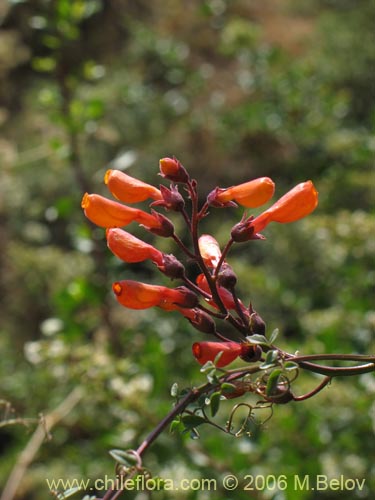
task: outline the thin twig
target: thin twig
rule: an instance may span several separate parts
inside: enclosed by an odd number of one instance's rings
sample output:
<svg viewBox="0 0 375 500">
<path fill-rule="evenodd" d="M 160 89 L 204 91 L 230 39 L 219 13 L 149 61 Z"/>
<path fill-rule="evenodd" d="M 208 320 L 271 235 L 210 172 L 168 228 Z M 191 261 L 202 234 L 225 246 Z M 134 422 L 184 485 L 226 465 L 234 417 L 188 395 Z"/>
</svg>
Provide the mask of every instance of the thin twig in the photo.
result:
<svg viewBox="0 0 375 500">
<path fill-rule="evenodd" d="M 80 387 L 75 387 L 68 395 L 60 404 L 60 405 L 45 416 L 36 429 L 25 447 L 19 456 L 17 461 L 13 468 L 0 498 L 0 500 L 12 500 L 15 498 L 17 491 L 28 468 L 34 459 L 39 449 L 53 427 L 67 415 L 68 415 L 83 397 L 83 389 Z"/>
</svg>

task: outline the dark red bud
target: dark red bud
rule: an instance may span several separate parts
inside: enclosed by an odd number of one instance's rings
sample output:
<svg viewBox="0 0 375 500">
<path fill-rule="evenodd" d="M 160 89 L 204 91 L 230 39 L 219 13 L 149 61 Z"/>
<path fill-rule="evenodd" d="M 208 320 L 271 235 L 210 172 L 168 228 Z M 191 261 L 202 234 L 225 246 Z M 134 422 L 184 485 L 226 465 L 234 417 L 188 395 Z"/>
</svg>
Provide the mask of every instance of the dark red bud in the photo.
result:
<svg viewBox="0 0 375 500">
<path fill-rule="evenodd" d="M 168 179 L 173 182 L 188 183 L 190 179 L 189 175 L 186 170 L 178 160 L 174 157 L 172 158 L 164 158 L 160 160 L 159 164 L 160 168 L 160 172 L 163 177 Z"/>
<path fill-rule="evenodd" d="M 258 362 L 262 355 L 262 350 L 260 346 L 258 345 L 249 345 L 242 355 L 240 356 L 244 361 L 249 362 Z"/>
<path fill-rule="evenodd" d="M 207 203 L 211 206 L 218 208 L 236 207 L 238 206 L 235 202 L 231 201 L 221 202 L 217 199 L 218 194 L 226 190 L 221 188 L 216 187 L 215 189 L 208 194 L 207 199 Z"/>
<path fill-rule="evenodd" d="M 231 236 L 234 241 L 239 243 L 244 242 L 251 240 L 261 239 L 265 239 L 265 237 L 258 233 L 254 233 L 254 229 L 251 224 L 254 219 L 253 215 L 247 218 L 245 214 L 240 222 L 233 226 L 231 232 Z"/>
<path fill-rule="evenodd" d="M 189 321 L 198 331 L 209 334 L 216 334 L 216 326 L 214 321 L 209 314 L 199 309 L 194 309 L 194 317 L 188 319 Z"/>
<path fill-rule="evenodd" d="M 184 286 L 180 286 L 176 288 L 176 289 L 184 294 L 184 298 L 183 303 L 179 303 L 178 305 L 184 308 L 193 308 L 197 306 L 199 302 L 198 297 L 195 293 L 186 287 Z"/>
<path fill-rule="evenodd" d="M 172 254 L 163 254 L 162 261 L 162 265 L 157 267 L 167 276 L 172 279 L 182 279 L 185 274 L 185 269 L 182 263 Z"/>
<path fill-rule="evenodd" d="M 174 226 L 173 224 L 168 218 L 161 214 L 153 210 L 151 212 L 153 216 L 157 219 L 160 225 L 157 227 L 149 227 L 145 226 L 147 230 L 148 230 L 154 234 L 155 234 L 162 237 L 169 237 L 173 236 L 174 232 Z"/>
<path fill-rule="evenodd" d="M 154 202 L 149 206 L 161 206 L 169 210 L 176 211 L 180 211 L 184 208 L 185 204 L 184 198 L 182 196 L 179 192 L 177 186 L 172 184 L 169 189 L 162 185 L 160 185 L 160 191 L 163 199 Z"/>
<path fill-rule="evenodd" d="M 233 289 L 237 282 L 237 277 L 230 265 L 223 263 L 223 264 L 218 275 L 217 281 L 219 285 L 225 288 L 230 290 Z"/>
<path fill-rule="evenodd" d="M 265 323 L 258 313 L 254 311 L 250 316 L 250 329 L 252 333 L 252 334 L 256 334 L 265 335 L 266 328 L 266 324 Z"/>
<path fill-rule="evenodd" d="M 293 394 L 288 387 L 287 388 L 285 384 L 278 384 L 276 388 L 273 392 L 273 394 L 267 396 L 263 396 L 269 401 L 276 404 L 286 404 L 294 400 L 294 396 Z"/>
</svg>

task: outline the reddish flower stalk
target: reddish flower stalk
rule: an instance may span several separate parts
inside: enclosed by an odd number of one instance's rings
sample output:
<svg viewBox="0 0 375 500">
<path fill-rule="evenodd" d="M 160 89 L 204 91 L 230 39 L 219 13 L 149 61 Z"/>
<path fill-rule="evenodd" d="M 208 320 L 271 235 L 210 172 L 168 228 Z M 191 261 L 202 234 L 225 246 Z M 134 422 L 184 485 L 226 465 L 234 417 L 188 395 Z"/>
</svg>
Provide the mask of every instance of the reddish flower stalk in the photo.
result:
<svg viewBox="0 0 375 500">
<path fill-rule="evenodd" d="M 220 297 L 223 303 L 228 310 L 236 310 L 237 308 L 236 303 L 232 295 L 227 289 L 217 285 L 217 290 Z M 207 281 L 206 277 L 201 273 L 196 279 L 198 287 L 207 293 L 210 293 L 210 288 Z M 244 314 L 249 315 L 249 313 L 240 300 L 239 302 L 240 306 Z M 207 302 L 214 307 L 218 308 L 217 304 L 212 298 L 207 300 Z"/>
</svg>

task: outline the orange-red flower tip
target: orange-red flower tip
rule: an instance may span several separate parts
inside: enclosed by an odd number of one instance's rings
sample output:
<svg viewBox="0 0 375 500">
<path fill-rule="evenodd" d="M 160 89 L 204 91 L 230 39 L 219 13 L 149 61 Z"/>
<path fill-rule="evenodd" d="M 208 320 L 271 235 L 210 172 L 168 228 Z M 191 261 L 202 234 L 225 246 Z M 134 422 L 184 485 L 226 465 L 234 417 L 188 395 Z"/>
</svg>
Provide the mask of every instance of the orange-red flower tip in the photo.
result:
<svg viewBox="0 0 375 500">
<path fill-rule="evenodd" d="M 120 296 L 122 292 L 122 287 L 120 283 L 119 282 L 115 282 L 114 284 L 113 282 L 112 288 L 115 295 Z"/>
</svg>

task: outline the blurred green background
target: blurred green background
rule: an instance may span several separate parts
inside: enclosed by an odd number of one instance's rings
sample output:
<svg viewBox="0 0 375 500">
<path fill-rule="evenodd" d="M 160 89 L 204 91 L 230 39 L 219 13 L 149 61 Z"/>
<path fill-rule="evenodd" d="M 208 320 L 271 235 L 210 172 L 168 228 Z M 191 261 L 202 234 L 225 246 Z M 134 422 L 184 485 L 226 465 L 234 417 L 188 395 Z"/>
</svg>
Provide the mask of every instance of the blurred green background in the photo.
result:
<svg viewBox="0 0 375 500">
<path fill-rule="evenodd" d="M 312 178 L 320 194 L 320 204 L 313 216 L 292 225 L 272 225 L 265 231 L 266 241 L 236 247 L 229 260 L 238 274 L 242 299 L 252 302 L 271 330 L 279 326 L 282 347 L 307 353 L 335 352 L 371 354 L 375 352 L 374 267 L 374 202 L 375 48 L 374 33 L 375 3 L 371 0 L 215 0 L 180 2 L 176 0 L 16 0 L 0 3 L 0 242 L 0 353 L 0 490 L 5 484 L 37 425 L 38 419 L 60 405 L 75 387 L 83 388 L 82 398 L 36 451 L 18 486 L 16 499 L 41 500 L 52 498 L 44 479 L 112 476 L 115 466 L 108 449 L 135 447 L 171 407 L 170 387 L 174 381 L 183 387 L 204 381 L 190 351 L 191 342 L 204 338 L 176 314 L 152 310 L 136 312 L 120 308 L 110 293 L 112 280 L 128 278 L 167 284 L 147 263 L 131 266 L 120 263 L 106 248 L 103 231 L 86 223 L 79 204 L 84 191 L 107 193 L 102 178 L 107 167 L 123 169 L 147 182 L 158 183 L 158 158 L 176 155 L 198 181 L 202 197 L 215 186 L 223 187 L 268 175 L 277 183 L 276 197 L 300 182 Z M 227 473 L 260 475 L 325 475 L 367 479 L 363 491 L 294 491 L 291 481 L 287 491 L 232 492 L 156 492 L 152 499 L 223 499 L 295 500 L 373 498 L 375 487 L 375 379 L 372 373 L 354 379 L 340 378 L 312 400 L 275 408 L 273 418 L 247 438 L 237 439 L 203 426 L 200 440 L 164 433 L 144 458 L 146 467 L 163 478 L 221 478 Z M 224 244 L 232 226 L 241 216 L 241 210 L 213 210 L 202 227 Z M 318 377 L 300 377 L 294 391 L 301 395 L 318 383 Z M 175 251 L 169 240 L 154 240 L 137 227 L 133 231 L 167 252 Z M 232 404 L 222 407 L 219 419 L 225 424 Z M 124 498 L 148 499 L 143 493 L 129 493 Z"/>
</svg>

